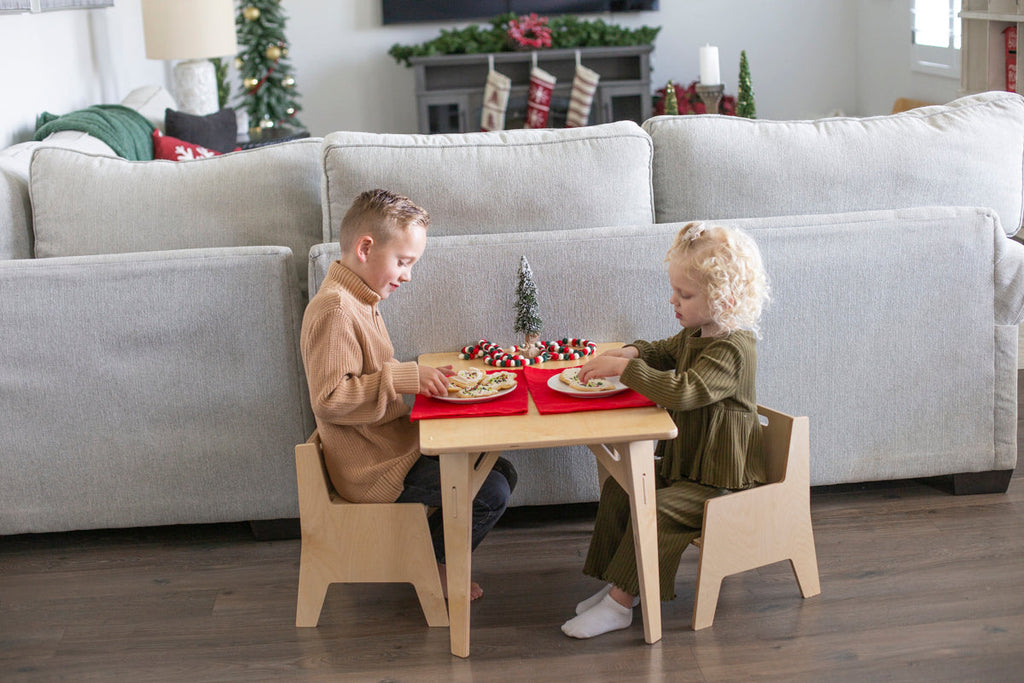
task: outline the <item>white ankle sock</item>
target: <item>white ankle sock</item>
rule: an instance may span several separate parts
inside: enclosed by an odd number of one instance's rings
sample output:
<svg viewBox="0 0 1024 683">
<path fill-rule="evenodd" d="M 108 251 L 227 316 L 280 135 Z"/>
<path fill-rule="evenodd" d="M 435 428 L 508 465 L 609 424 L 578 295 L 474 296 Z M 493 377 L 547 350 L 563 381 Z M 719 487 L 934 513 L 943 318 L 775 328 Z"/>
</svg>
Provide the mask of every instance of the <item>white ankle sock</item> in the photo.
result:
<svg viewBox="0 0 1024 683">
<path fill-rule="evenodd" d="M 582 614 L 564 623 L 561 628 L 565 635 L 576 638 L 589 638 L 612 631 L 626 628 L 631 625 L 633 614 L 633 609 L 619 604 L 607 594 L 594 606 Z"/>
<path fill-rule="evenodd" d="M 578 603 L 575 609 L 575 614 L 578 615 L 582 614 L 599 603 L 605 596 L 609 594 L 612 584 L 608 583 L 593 595 L 586 599 Z"/>
<path fill-rule="evenodd" d="M 576 614 L 579 615 L 596 605 L 610 592 L 612 585 L 609 583 L 593 595 L 577 604 L 575 611 Z M 640 601 L 639 597 L 634 597 L 632 606 L 635 607 L 639 605 Z"/>
</svg>

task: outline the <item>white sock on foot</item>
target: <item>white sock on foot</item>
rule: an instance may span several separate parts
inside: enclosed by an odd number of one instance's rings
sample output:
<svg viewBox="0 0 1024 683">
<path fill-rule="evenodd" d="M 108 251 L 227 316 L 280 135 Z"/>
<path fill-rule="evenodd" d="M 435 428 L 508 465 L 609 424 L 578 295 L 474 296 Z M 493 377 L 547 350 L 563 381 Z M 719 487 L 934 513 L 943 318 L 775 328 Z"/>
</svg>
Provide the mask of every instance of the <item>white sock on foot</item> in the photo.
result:
<svg viewBox="0 0 1024 683">
<path fill-rule="evenodd" d="M 577 604 L 575 612 L 578 616 L 596 605 L 610 592 L 612 585 L 609 583 L 593 595 Z M 633 599 L 632 607 L 636 607 L 640 604 L 640 600 L 638 596 Z"/>
<path fill-rule="evenodd" d="M 619 604 L 607 594 L 594 606 L 582 614 L 564 623 L 561 628 L 565 635 L 576 638 L 589 638 L 612 631 L 626 628 L 631 625 L 633 614 L 633 609 Z"/>
<path fill-rule="evenodd" d="M 612 584 L 608 583 L 596 593 L 588 598 L 578 603 L 575 609 L 575 614 L 578 615 L 582 614 L 598 604 L 611 590 Z"/>
</svg>

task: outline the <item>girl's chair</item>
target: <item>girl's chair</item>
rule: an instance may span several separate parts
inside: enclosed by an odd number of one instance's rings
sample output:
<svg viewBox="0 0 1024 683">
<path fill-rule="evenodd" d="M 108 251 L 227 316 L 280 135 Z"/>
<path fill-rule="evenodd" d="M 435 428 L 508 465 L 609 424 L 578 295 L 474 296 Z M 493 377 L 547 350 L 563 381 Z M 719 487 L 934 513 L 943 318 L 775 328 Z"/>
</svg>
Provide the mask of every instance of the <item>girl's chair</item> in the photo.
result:
<svg viewBox="0 0 1024 683">
<path fill-rule="evenodd" d="M 692 542 L 700 550 L 692 626 L 695 631 L 712 626 L 722 579 L 726 576 L 789 559 L 803 597 L 807 598 L 820 593 L 819 577 L 810 515 L 809 494 L 809 422 L 806 416 L 794 417 L 759 406 L 758 411 L 762 418 L 767 456 L 767 484 L 706 501 L 701 536 Z"/>
<path fill-rule="evenodd" d="M 323 460 L 322 447 L 318 433 L 314 431 L 309 440 L 295 448 L 301 533 L 301 550 L 296 619 L 296 627 L 316 627 L 330 583 L 412 583 L 429 626 L 449 626 L 448 616 L 430 536 L 425 505 L 417 503 L 398 503 L 384 504 L 352 503 L 341 498 L 332 486 Z"/>
</svg>

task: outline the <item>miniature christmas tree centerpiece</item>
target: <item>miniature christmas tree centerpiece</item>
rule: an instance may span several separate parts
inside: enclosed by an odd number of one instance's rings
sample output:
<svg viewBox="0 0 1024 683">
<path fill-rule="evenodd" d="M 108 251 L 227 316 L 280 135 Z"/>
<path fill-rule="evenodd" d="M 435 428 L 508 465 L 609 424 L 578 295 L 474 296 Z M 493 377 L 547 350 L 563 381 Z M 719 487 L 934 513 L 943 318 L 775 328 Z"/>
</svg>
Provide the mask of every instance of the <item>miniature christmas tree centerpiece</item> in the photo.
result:
<svg viewBox="0 0 1024 683">
<path fill-rule="evenodd" d="M 739 72 L 739 88 L 737 100 L 736 111 L 737 116 L 753 119 L 756 119 L 756 109 L 749 68 L 746 54 L 744 49 L 741 53 Z"/>
<path fill-rule="evenodd" d="M 543 324 L 539 312 L 537 297 L 537 288 L 533 278 L 532 270 L 525 256 L 521 256 L 516 292 L 516 300 L 515 304 L 516 314 L 514 331 L 524 334 L 523 354 L 528 358 L 532 358 L 542 351 L 537 344 Z"/>
<path fill-rule="evenodd" d="M 666 89 L 664 115 L 678 115 L 679 113 L 678 100 L 673 81 L 669 79 Z"/>
</svg>

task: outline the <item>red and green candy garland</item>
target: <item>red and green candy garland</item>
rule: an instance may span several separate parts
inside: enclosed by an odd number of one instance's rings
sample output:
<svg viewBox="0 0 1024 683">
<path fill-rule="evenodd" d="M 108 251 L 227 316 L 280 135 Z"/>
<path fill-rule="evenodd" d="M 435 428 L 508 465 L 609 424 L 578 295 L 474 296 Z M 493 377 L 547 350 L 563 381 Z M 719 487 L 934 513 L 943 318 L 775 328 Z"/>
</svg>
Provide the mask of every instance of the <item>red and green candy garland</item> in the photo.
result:
<svg viewBox="0 0 1024 683">
<path fill-rule="evenodd" d="M 593 354 L 597 348 L 595 343 L 585 339 L 567 337 L 556 341 L 540 341 L 536 342 L 544 351 L 531 358 L 519 353 L 522 349 L 517 346 L 512 346 L 511 351 L 507 351 L 499 346 L 484 339 L 462 348 L 459 358 L 465 360 L 482 359 L 485 364 L 496 367 L 523 367 L 551 360 L 577 360 Z"/>
</svg>

